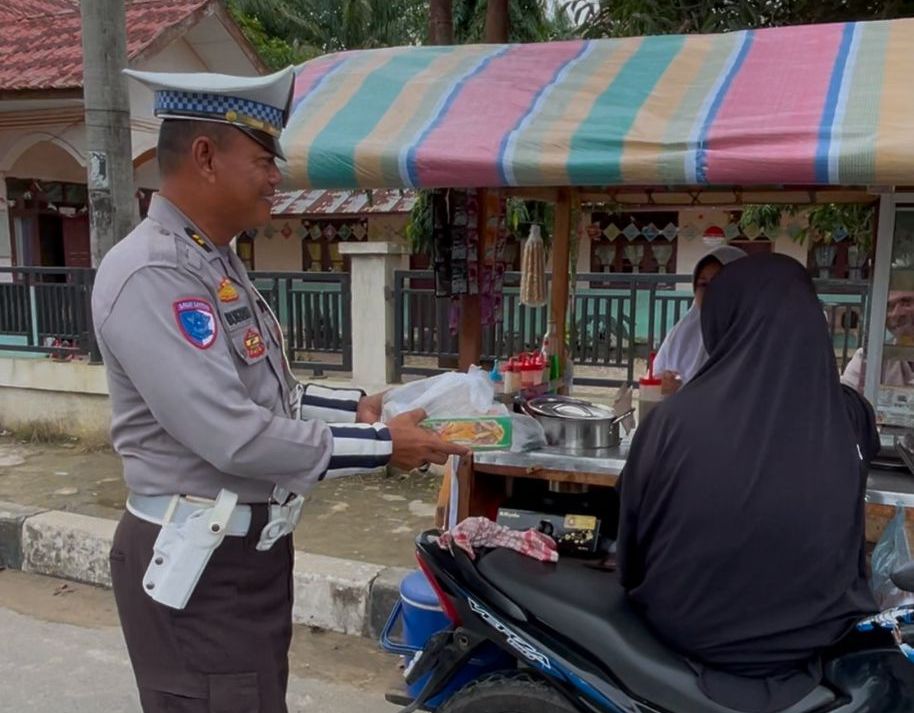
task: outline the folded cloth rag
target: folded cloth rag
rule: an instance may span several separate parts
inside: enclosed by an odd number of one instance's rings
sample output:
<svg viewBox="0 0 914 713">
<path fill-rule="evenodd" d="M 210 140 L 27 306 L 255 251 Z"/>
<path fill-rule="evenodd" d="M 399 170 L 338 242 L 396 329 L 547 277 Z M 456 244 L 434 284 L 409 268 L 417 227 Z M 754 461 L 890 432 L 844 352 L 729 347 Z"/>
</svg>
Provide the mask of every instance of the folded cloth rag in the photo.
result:
<svg viewBox="0 0 914 713">
<path fill-rule="evenodd" d="M 522 532 L 510 529 L 484 517 L 472 517 L 464 520 L 450 530 L 443 533 L 437 539 L 439 547 L 453 552 L 454 545 L 465 551 L 471 560 L 476 558 L 474 548 L 484 547 L 488 548 L 505 547 L 541 561 L 555 562 L 559 559 L 555 541 L 549 536 L 532 528 Z"/>
</svg>

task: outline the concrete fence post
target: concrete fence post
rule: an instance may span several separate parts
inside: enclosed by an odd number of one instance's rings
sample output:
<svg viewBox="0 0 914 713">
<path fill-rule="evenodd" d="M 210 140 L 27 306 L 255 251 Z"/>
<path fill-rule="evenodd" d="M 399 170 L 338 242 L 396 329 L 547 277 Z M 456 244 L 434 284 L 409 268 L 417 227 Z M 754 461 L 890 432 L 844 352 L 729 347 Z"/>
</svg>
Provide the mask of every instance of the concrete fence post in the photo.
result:
<svg viewBox="0 0 914 713">
<path fill-rule="evenodd" d="M 405 246 L 390 242 L 353 242 L 340 244 L 340 253 L 350 257 L 352 334 L 352 375 L 354 384 L 369 391 L 380 389 L 392 382 L 394 373 L 394 357 L 393 353 L 394 335 L 394 274 L 396 270 L 409 269 L 408 251 Z"/>
</svg>

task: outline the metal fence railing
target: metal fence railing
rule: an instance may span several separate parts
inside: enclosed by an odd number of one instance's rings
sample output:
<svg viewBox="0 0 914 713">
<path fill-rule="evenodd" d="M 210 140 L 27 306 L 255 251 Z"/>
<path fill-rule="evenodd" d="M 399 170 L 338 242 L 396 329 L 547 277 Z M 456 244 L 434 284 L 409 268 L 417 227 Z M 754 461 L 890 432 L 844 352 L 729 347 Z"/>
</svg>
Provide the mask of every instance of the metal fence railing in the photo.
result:
<svg viewBox="0 0 914 713">
<path fill-rule="evenodd" d="M 270 304 L 281 324 L 284 332 L 288 360 L 293 367 L 313 370 L 316 374 L 326 370 L 350 371 L 352 367 L 351 281 L 349 273 L 253 272 L 250 276 L 256 286 Z"/>
<path fill-rule="evenodd" d="M 50 356 L 58 358 L 87 357 L 92 361 L 100 361 L 92 323 L 91 296 L 96 271 L 84 268 L 0 267 L 0 354 L 7 352 L 19 355 Z M 250 276 L 270 304 L 279 319 L 284 334 L 288 359 L 293 367 L 309 369 L 319 373 L 325 370 L 350 371 L 352 362 L 350 277 L 346 273 L 254 272 Z"/>
<path fill-rule="evenodd" d="M 635 379 L 638 361 L 646 358 L 691 306 L 690 276 L 599 273 L 578 274 L 573 289 L 569 341 L 574 362 L 583 369 L 576 371 L 576 382 L 583 384 L 615 384 Z M 70 268 L 1 267 L 0 272 L 0 353 L 46 355 L 63 359 L 78 355 L 99 360 L 91 316 L 91 294 L 95 273 L 92 269 Z M 352 371 L 352 314 L 351 283 L 349 273 L 254 272 L 250 275 L 276 313 L 286 339 L 287 356 L 292 366 L 316 371 Z M 394 296 L 394 345 L 395 375 L 440 373 L 454 363 L 458 352 L 458 337 L 450 327 L 450 300 L 436 298 L 431 271 L 400 271 L 396 273 Z M 547 308 L 530 309 L 519 303 L 519 273 L 506 274 L 502 318 L 483 332 L 483 362 L 488 362 L 538 347 L 547 328 Z M 838 362 L 842 368 L 864 342 L 869 293 L 866 281 L 816 280 L 816 286 L 827 318 Z"/>
<path fill-rule="evenodd" d="M 634 380 L 637 361 L 646 359 L 650 351 L 659 347 L 668 332 L 692 305 L 691 275 L 588 273 L 577 275 L 573 291 L 569 342 L 574 363 L 586 369 L 576 370 L 575 382 L 587 385 L 613 385 Z M 404 374 L 432 374 L 445 370 L 442 360 L 453 362 L 458 352 L 457 336 L 451 328 L 450 300 L 435 298 L 432 271 L 397 271 L 395 279 L 395 374 L 398 379 Z M 527 308 L 519 303 L 519 273 L 508 273 L 505 277 L 502 318 L 483 330 L 483 363 L 539 347 L 547 326 L 547 307 Z M 827 316 L 839 366 L 843 368 L 863 341 L 868 295 L 868 283 L 842 280 L 818 280 L 815 285 Z"/>
<path fill-rule="evenodd" d="M 95 270 L 79 268 L 0 267 L 0 352 L 47 354 L 60 359 L 82 354 L 98 359 L 91 316 L 91 295 Z"/>
</svg>

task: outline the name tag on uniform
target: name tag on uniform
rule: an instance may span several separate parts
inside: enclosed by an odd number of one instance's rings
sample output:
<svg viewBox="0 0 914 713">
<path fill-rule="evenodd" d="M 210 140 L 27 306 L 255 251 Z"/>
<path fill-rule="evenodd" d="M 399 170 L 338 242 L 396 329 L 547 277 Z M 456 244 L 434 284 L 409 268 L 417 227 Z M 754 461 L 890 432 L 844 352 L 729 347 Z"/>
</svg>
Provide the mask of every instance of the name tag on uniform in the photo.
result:
<svg viewBox="0 0 914 713">
<path fill-rule="evenodd" d="M 253 318 L 251 310 L 246 304 L 242 306 L 224 313 L 227 324 L 231 327 L 236 326 Z"/>
</svg>

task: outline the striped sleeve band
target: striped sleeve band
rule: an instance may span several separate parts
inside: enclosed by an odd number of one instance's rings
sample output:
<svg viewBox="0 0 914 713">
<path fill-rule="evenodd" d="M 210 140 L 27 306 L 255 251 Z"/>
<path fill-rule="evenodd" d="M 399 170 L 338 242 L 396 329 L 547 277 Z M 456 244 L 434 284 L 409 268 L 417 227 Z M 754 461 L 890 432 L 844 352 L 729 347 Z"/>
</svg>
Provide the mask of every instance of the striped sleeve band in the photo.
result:
<svg viewBox="0 0 914 713">
<path fill-rule="evenodd" d="M 300 403 L 300 418 L 304 420 L 319 420 L 329 423 L 355 423 L 359 401 L 366 395 L 363 391 L 355 389 L 337 389 L 313 384 L 309 384 L 304 387 Z"/>
<path fill-rule="evenodd" d="M 333 452 L 326 471 L 320 480 L 367 472 L 386 466 L 392 454 L 393 446 L 389 429 L 382 422 L 373 424 L 331 424 L 330 429 L 333 436 Z"/>
</svg>

